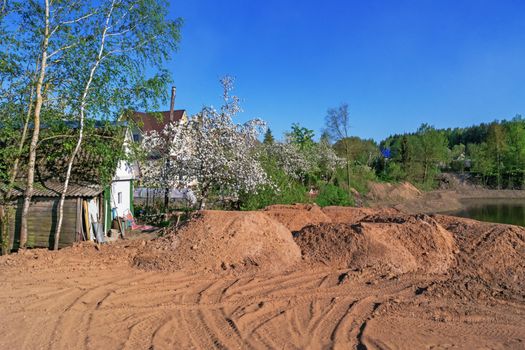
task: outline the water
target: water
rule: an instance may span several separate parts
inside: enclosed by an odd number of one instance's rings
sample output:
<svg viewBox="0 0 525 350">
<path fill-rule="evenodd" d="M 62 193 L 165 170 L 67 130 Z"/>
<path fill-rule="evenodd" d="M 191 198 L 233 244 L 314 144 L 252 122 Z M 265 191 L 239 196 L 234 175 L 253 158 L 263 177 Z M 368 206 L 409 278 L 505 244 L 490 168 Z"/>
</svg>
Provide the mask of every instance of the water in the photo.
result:
<svg viewBox="0 0 525 350">
<path fill-rule="evenodd" d="M 516 225 L 525 226 L 525 199 L 473 199 L 461 201 L 466 205 L 464 209 L 456 211 L 447 212 L 444 214 L 474 219 L 481 221 L 510 224 Z"/>
</svg>

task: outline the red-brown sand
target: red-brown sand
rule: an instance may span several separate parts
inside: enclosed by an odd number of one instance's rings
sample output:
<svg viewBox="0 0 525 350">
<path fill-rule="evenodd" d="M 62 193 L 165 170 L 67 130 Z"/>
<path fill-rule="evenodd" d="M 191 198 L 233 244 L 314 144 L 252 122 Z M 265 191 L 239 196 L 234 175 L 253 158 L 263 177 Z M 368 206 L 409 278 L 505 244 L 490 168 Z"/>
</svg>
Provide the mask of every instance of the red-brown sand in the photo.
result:
<svg viewBox="0 0 525 350">
<path fill-rule="evenodd" d="M 444 216 L 408 215 L 393 211 L 296 206 L 257 212 L 205 212 L 179 230 L 168 229 L 163 237 L 147 242 L 142 240 L 122 241 L 98 247 L 84 244 L 58 251 L 32 250 L 0 258 L 0 348 L 5 349 L 324 349 L 523 349 L 525 345 L 525 299 L 524 295 L 525 229 L 514 226 L 490 224 Z"/>
</svg>

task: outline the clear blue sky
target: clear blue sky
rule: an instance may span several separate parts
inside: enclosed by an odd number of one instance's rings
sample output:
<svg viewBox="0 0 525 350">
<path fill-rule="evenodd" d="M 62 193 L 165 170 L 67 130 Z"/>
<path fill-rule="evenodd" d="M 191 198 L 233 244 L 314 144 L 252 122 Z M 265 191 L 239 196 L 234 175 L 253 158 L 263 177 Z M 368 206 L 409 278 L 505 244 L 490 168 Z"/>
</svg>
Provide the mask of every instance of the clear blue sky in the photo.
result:
<svg viewBox="0 0 525 350">
<path fill-rule="evenodd" d="M 174 0 L 169 7 L 172 15 L 185 18 L 180 48 L 170 65 L 177 88 L 176 106 L 193 114 L 206 104 L 220 105 L 218 78 L 227 73 L 236 77 L 236 93 L 242 98 L 244 112 L 239 121 L 255 117 L 265 119 L 276 136 L 280 137 L 295 121 L 318 132 L 323 128 L 326 109 L 346 102 L 350 105 L 353 135 L 379 140 L 391 134 L 415 130 L 423 121 L 438 127 L 455 127 L 511 117 L 518 113 L 525 114 L 525 0 L 495 0 L 411 0 L 312 1 L 270 0 Z"/>
</svg>

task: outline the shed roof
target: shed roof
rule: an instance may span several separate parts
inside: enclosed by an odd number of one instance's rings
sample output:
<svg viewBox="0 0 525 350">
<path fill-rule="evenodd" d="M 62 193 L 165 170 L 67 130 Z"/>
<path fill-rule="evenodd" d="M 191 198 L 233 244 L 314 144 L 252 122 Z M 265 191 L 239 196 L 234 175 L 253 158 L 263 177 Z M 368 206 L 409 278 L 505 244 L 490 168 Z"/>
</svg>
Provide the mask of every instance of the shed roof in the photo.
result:
<svg viewBox="0 0 525 350">
<path fill-rule="evenodd" d="M 68 197 L 95 197 L 100 194 L 104 190 L 103 186 L 91 183 L 70 183 L 66 195 Z M 57 181 L 48 181 L 44 182 L 34 182 L 34 190 L 33 197 L 60 197 L 64 187 L 64 183 Z M 26 188 L 25 183 L 17 182 L 14 186 L 12 194 L 16 197 L 23 196 Z M 7 189 L 5 184 L 0 184 L 0 189 L 5 192 Z"/>
</svg>

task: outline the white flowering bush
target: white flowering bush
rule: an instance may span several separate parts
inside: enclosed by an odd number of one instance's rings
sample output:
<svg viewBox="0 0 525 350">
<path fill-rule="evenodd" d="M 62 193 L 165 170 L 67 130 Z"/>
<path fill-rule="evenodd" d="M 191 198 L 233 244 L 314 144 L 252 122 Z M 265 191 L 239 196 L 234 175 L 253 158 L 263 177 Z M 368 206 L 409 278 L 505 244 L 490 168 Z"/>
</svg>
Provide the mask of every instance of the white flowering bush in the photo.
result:
<svg viewBox="0 0 525 350">
<path fill-rule="evenodd" d="M 272 162 L 287 175 L 296 180 L 303 180 L 306 174 L 310 172 L 313 169 L 314 165 L 308 157 L 302 152 L 299 149 L 295 144 L 284 142 L 276 142 L 269 144 L 263 144 L 260 149 L 261 158 L 264 159 L 265 163 Z"/>
<path fill-rule="evenodd" d="M 204 107 L 202 111 L 185 122 L 181 121 L 168 124 L 160 133 L 155 132 L 145 135 L 142 146 L 150 156 L 143 166 L 143 180 L 147 186 L 162 188 L 192 188 L 200 203 L 201 209 L 212 193 L 218 195 L 223 199 L 237 200 L 241 193 L 254 192 L 261 186 L 269 183 L 267 176 L 258 159 L 255 147 L 259 136 L 265 127 L 265 123 L 258 118 L 243 124 L 236 124 L 233 118 L 240 110 L 238 97 L 229 95 L 234 83 L 230 76 L 221 80 L 224 90 L 224 104 L 219 111 L 211 107 Z"/>
<path fill-rule="evenodd" d="M 322 178 L 325 180 L 335 174 L 337 168 L 342 166 L 343 160 L 337 156 L 331 146 L 327 143 L 322 141 L 313 145 L 307 150 L 301 150 L 297 144 L 286 142 L 277 142 L 262 145 L 261 150 L 262 157 L 266 162 L 270 161 L 276 164 L 277 167 L 285 172 L 289 176 L 295 180 L 301 181 L 305 181 L 307 177 Z"/>
</svg>

